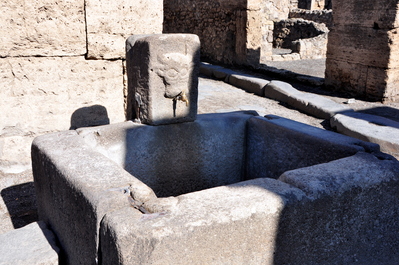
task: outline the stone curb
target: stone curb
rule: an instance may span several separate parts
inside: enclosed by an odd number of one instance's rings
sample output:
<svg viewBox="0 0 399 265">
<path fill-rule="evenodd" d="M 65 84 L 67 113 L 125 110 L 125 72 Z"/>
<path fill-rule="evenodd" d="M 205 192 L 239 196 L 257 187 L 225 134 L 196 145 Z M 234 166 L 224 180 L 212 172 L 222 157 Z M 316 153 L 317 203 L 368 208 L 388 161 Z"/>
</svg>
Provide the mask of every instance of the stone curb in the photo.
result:
<svg viewBox="0 0 399 265">
<path fill-rule="evenodd" d="M 352 108 L 335 102 L 322 96 L 310 93 L 305 93 L 298 90 L 293 87 L 288 83 L 276 80 L 270 81 L 244 74 L 239 73 L 223 67 L 202 63 L 200 67 L 200 72 L 206 75 L 220 80 L 243 89 L 249 92 L 286 103 L 302 112 L 321 119 L 330 119 L 330 125 L 340 133 L 362 140 L 379 144 L 382 151 L 392 154 L 399 154 L 399 123 L 382 117 L 359 113 L 355 112 Z M 276 69 L 279 76 L 288 74 L 288 77 L 293 78 L 292 72 L 285 70 Z M 299 79 L 304 77 L 296 75 L 296 80 L 301 81 Z M 320 85 L 317 81 L 314 85 Z"/>
<path fill-rule="evenodd" d="M 280 81 L 270 81 L 260 78 L 253 77 L 249 75 L 236 72 L 232 70 L 221 67 L 202 63 L 200 69 L 201 73 L 214 78 L 221 80 L 232 85 L 243 89 L 251 93 L 280 101 L 286 103 L 303 112 L 322 119 L 329 119 L 337 113 L 352 111 L 354 110 L 342 104 L 337 103 L 322 96 L 309 93 L 300 92 L 288 83 Z"/>
<path fill-rule="evenodd" d="M 60 250 L 56 245 L 56 239 L 53 233 L 47 227 L 44 222 L 41 221 L 32 223 L 24 227 L 10 231 L 1 235 L 0 236 L 0 264 L 3 265 L 15 264 L 22 265 L 26 264 L 33 265 L 43 265 L 58 264 L 59 262 L 58 254 Z"/>
<path fill-rule="evenodd" d="M 337 114 L 333 117 L 330 120 L 331 127 L 335 128 L 340 133 L 366 141 L 376 143 L 380 145 L 381 151 L 393 154 L 399 154 L 399 123 L 383 117 L 367 114 L 355 112 L 351 112 L 349 113 Z"/>
</svg>

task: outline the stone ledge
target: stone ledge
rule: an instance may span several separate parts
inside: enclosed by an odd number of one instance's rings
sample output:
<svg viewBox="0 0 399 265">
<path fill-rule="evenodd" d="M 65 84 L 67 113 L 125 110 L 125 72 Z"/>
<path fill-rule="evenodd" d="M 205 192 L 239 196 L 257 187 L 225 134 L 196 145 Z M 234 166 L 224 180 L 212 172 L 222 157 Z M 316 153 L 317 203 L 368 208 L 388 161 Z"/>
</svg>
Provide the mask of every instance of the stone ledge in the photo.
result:
<svg viewBox="0 0 399 265">
<path fill-rule="evenodd" d="M 381 148 L 381 151 L 393 154 L 399 154 L 399 122 L 394 121 L 383 117 L 368 114 L 353 112 L 350 113 L 336 114 L 330 121 L 331 126 L 341 133 L 353 137 L 363 140 L 379 144 Z"/>
</svg>

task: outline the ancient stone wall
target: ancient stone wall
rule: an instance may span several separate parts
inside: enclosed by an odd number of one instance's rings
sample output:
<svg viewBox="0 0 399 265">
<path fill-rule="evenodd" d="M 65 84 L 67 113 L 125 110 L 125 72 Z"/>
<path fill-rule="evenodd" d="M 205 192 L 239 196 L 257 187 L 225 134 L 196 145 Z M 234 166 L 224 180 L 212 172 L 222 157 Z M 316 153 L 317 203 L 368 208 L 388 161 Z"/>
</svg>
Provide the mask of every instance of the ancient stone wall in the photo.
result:
<svg viewBox="0 0 399 265">
<path fill-rule="evenodd" d="M 162 33 L 163 9 L 161 0 L 126 1 L 63 0 L 59 1 L 41 0 L 31 1 L 13 0 L 1 4 L 0 31 L 0 100 L 0 171 L 9 172 L 18 172 L 30 167 L 30 143 L 35 136 L 49 132 L 78 127 L 118 122 L 125 120 L 124 109 L 124 69 L 125 39 L 132 34 L 155 33 Z"/>
<path fill-rule="evenodd" d="M 201 57 L 210 61 L 228 64 L 239 63 L 245 61 L 246 28 L 246 15 L 247 1 L 245 0 L 228 1 L 224 0 L 213 1 L 205 0 L 187 0 L 185 1 L 172 0 L 168 1 L 164 1 L 164 33 L 191 33 L 196 34 L 200 37 L 201 45 Z"/>
<path fill-rule="evenodd" d="M 306 39 L 313 38 L 328 32 L 328 28 L 323 24 L 316 23 L 312 21 L 309 21 L 301 19 L 285 19 L 274 23 L 274 39 L 273 46 L 277 48 L 285 48 L 292 49 L 292 42 L 301 39 Z"/>
<path fill-rule="evenodd" d="M 399 50 L 398 27 L 399 27 L 398 12 L 399 1 L 386 0 L 380 1 L 363 1 L 360 6 L 356 0 L 334 0 L 333 6 L 334 28 L 330 31 L 328 44 L 325 81 L 327 86 L 345 91 L 359 97 L 365 97 L 369 99 L 383 101 L 399 100 L 399 90 L 398 86 L 399 80 Z"/>
<path fill-rule="evenodd" d="M 289 18 L 301 18 L 305 20 L 308 20 L 313 21 L 319 23 L 323 23 L 329 28 L 333 27 L 332 11 L 331 9 L 327 10 L 328 9 L 320 10 L 316 10 L 296 9 L 292 9 L 289 14 Z"/>
</svg>

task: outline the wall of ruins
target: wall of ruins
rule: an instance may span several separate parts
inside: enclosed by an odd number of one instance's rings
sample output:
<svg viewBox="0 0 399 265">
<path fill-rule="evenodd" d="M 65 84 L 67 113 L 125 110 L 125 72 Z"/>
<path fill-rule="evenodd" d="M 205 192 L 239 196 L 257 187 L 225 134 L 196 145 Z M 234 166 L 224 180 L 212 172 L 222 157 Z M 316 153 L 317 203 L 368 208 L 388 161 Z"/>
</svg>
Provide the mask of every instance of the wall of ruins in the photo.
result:
<svg viewBox="0 0 399 265">
<path fill-rule="evenodd" d="M 0 94 L 1 101 L 0 108 L 0 172 L 18 172 L 30 167 L 30 144 L 33 138 L 44 133 L 85 126 L 125 121 L 124 108 L 124 69 L 125 39 L 132 34 L 155 33 L 162 33 L 163 11 L 163 0 L 144 0 L 140 1 L 114 0 L 99 1 L 91 0 L 63 0 L 59 1 L 43 0 L 29 1 L 15 0 L 2 3 L 0 21 Z"/>
<path fill-rule="evenodd" d="M 236 0 L 232 1 L 228 0 L 187 0 L 183 1 L 175 0 L 164 1 L 164 33 L 175 33 L 180 32 L 197 34 L 200 38 L 201 42 L 201 53 L 202 59 L 215 63 L 230 64 L 244 64 L 255 65 L 262 61 L 269 60 L 272 54 L 273 30 L 273 21 L 287 18 L 290 10 L 297 7 L 298 0 Z"/>
<path fill-rule="evenodd" d="M 387 101 L 395 101 L 399 100 L 399 90 L 398 86 L 399 78 L 399 40 L 398 36 L 399 20 L 399 0 L 365 1 L 360 6 L 356 0 L 334 0 L 333 4 L 334 8 L 333 16 L 334 20 L 334 26 L 329 34 L 325 78 L 325 82 L 327 86 L 349 92 L 354 96 L 365 97 L 372 100 Z"/>
</svg>

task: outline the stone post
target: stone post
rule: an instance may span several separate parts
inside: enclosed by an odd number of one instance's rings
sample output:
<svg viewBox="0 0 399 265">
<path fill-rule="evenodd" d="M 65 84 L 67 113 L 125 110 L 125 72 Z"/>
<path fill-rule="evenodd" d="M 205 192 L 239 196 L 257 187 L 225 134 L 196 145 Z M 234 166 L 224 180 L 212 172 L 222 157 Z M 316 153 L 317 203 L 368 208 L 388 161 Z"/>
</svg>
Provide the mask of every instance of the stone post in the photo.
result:
<svg viewBox="0 0 399 265">
<path fill-rule="evenodd" d="M 399 46 L 398 28 L 399 24 L 398 11 L 398 6 L 399 0 L 385 0 L 377 1 L 367 0 L 363 1 L 355 0 L 334 0 L 334 10 L 333 15 L 334 23 L 334 27 L 329 34 L 325 79 L 326 86 L 332 88 L 348 92 L 353 95 L 359 97 L 364 97 L 371 100 L 386 101 L 397 101 L 399 98 Z"/>
<path fill-rule="evenodd" d="M 128 38 L 126 44 L 126 63 L 128 79 L 127 112 L 127 119 L 153 125 L 186 122 L 195 120 L 197 113 L 198 83 L 199 62 L 200 44 L 198 36 L 191 34 L 155 34 L 153 35 L 134 35 Z"/>
</svg>

